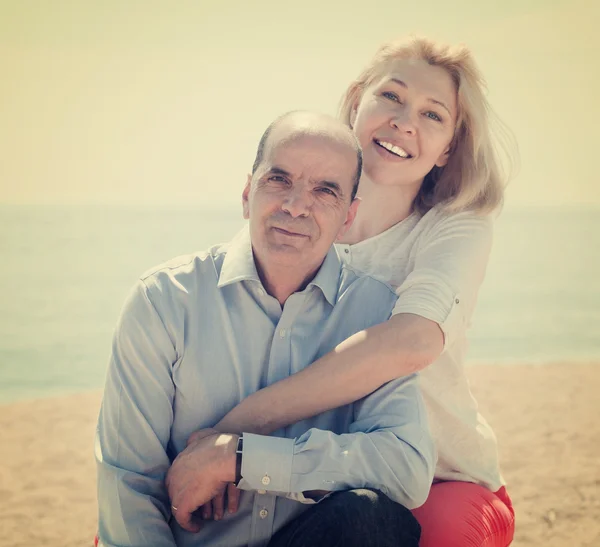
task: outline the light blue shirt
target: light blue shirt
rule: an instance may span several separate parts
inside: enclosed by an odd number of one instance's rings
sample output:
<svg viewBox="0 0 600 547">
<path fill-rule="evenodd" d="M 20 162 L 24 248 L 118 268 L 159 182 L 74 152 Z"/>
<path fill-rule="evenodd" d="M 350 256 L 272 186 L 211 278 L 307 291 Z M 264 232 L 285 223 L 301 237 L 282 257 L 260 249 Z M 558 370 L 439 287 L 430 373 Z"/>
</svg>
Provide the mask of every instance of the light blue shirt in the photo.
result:
<svg viewBox="0 0 600 547">
<path fill-rule="evenodd" d="M 358 273 L 342 263 L 333 247 L 313 280 L 303 291 L 291 295 L 283 306 L 265 291 L 256 270 L 247 228 L 228 245 L 214 247 L 206 253 L 180 257 L 145 274 L 129 295 L 117 324 L 97 433 L 95 451 L 98 471 L 99 535 L 105 546 L 264 546 L 275 532 L 309 507 L 311 500 L 304 499 L 302 492 L 310 490 L 336 491 L 364 487 L 376 488 L 411 509 L 425 502 L 435 468 L 435 453 L 415 375 L 392 382 L 362 400 L 298 423 L 267 437 L 244 433 L 240 510 L 220 521 L 207 521 L 199 533 L 188 533 L 172 518 L 164 478 L 172 460 L 184 449 L 190 433 L 213 425 L 248 395 L 302 369 L 353 334 L 388 319 L 396 301 L 395 293 L 385 283 Z"/>
</svg>

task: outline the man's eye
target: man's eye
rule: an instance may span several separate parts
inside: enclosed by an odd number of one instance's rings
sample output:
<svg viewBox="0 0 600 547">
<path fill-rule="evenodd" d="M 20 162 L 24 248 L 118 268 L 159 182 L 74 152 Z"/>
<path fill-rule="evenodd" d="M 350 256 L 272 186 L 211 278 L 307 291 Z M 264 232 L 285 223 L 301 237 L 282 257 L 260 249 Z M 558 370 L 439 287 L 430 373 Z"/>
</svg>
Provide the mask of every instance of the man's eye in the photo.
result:
<svg viewBox="0 0 600 547">
<path fill-rule="evenodd" d="M 285 178 L 286 177 L 284 177 L 280 175 L 273 175 L 268 178 L 269 181 L 285 183 L 287 182 Z"/>
<path fill-rule="evenodd" d="M 326 187 L 323 187 L 318 189 L 319 192 L 324 193 L 328 195 L 330 195 L 334 197 L 337 197 L 336 193 L 332 190 L 331 189 Z"/>
<path fill-rule="evenodd" d="M 425 113 L 425 116 L 435 121 L 441 122 L 442 120 L 440 116 L 436 113 L 431 111 L 429 111 Z"/>
</svg>

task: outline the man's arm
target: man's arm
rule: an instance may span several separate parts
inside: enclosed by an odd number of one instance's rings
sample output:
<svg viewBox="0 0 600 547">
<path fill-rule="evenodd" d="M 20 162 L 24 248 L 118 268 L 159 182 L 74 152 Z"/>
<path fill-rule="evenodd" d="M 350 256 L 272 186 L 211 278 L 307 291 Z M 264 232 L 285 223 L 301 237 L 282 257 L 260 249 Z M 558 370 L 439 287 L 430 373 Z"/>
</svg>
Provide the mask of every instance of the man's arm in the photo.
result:
<svg viewBox="0 0 600 547">
<path fill-rule="evenodd" d="M 346 434 L 339 435 L 332 432 L 313 428 L 296 439 L 264 436 L 244 433 L 240 488 L 258 491 L 263 490 L 310 503 L 310 499 L 335 491 L 363 487 L 378 489 L 394 500 L 409 508 L 417 507 L 425 501 L 431 485 L 436 461 L 434 445 L 427 425 L 426 414 L 417 383 L 417 376 L 412 376 L 389 383 L 354 406 L 354 420 Z M 171 497 L 179 508 L 176 517 L 181 526 L 193 532 L 191 513 L 214 497 L 215 485 L 223 486 L 235 473 L 235 460 L 230 435 L 220 435 L 212 430 L 205 430 L 195 434 L 187 448 L 178 456 L 169 472 L 168 484 Z M 221 496 L 217 510 L 222 513 L 223 500 Z"/>
<path fill-rule="evenodd" d="M 104 546 L 134 546 L 173 547 L 175 543 L 168 523 L 171 513 L 169 501 L 164 484 L 164 478 L 170 464 L 166 450 L 173 418 L 172 404 L 174 393 L 171 370 L 177 358 L 175 349 L 161 318 L 150 300 L 146 286 L 141 280 L 127 299 L 116 328 L 103 400 L 98 423 L 95 447 L 98 477 L 99 537 Z"/>
<path fill-rule="evenodd" d="M 338 434 L 318 429 L 311 429 L 297 439 L 264 436 L 245 433 L 243 442 L 242 479 L 239 487 L 243 489 L 264 490 L 282 493 L 298 493 L 316 491 L 335 491 L 366 487 L 377 489 L 408 508 L 418 507 L 426 500 L 433 477 L 436 460 L 435 448 L 428 428 L 425 408 L 418 386 L 418 376 L 412 375 L 387 384 L 354 406 L 354 420 L 347 434 Z"/>
</svg>

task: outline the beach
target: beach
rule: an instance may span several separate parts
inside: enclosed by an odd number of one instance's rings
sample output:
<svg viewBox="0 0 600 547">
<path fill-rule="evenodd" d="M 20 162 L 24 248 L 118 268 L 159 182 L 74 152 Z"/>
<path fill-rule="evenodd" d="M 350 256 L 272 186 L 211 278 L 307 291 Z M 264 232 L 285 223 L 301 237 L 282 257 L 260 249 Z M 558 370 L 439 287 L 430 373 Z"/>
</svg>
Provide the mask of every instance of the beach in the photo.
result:
<svg viewBox="0 0 600 547">
<path fill-rule="evenodd" d="M 581 364 L 564 363 L 551 365 L 482 365 L 469 367 L 469 376 L 482 413 L 494 427 L 499 440 L 502 467 L 517 514 L 517 531 L 513 546 L 588 547 L 600 545 L 600 369 L 600 363 Z M 0 406 L 0 426 L 2 433 L 0 455 L 0 547 L 79 547 L 91 545 L 96 526 L 95 467 L 93 456 L 94 430 L 102 393 L 95 390 L 72 395 L 16 402 Z"/>
</svg>

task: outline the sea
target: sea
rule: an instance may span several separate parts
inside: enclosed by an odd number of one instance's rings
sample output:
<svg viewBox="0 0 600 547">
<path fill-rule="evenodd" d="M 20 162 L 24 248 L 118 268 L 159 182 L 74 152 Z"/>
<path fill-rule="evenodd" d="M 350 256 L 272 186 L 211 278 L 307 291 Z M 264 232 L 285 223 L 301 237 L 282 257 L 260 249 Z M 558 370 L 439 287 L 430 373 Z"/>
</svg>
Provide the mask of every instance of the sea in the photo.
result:
<svg viewBox="0 0 600 547">
<path fill-rule="evenodd" d="M 208 248 L 213 244 L 229 240 L 244 225 L 238 208 L 216 208 L 78 205 L 62 206 L 0 205 L 0 403 L 78 392 L 103 387 L 113 329 L 125 297 L 142 272 L 174 256 Z M 600 362 L 600 209 L 576 208 L 521 208 L 505 210 L 497 221 L 494 246 L 469 335 L 468 364 L 495 367 L 506 363 L 543 364 L 561 362 Z"/>
</svg>

